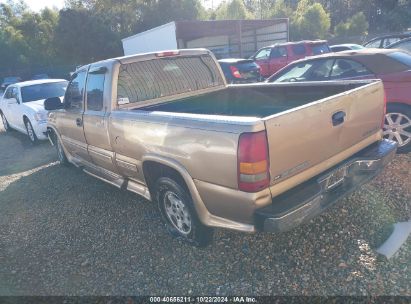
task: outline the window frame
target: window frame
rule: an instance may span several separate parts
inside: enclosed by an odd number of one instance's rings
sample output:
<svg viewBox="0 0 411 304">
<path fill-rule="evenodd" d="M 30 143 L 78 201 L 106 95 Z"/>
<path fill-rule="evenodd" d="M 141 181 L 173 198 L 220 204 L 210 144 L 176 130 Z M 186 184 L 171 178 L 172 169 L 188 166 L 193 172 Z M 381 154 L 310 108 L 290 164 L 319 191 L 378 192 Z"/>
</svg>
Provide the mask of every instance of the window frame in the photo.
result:
<svg viewBox="0 0 411 304">
<path fill-rule="evenodd" d="M 14 86 L 8 86 L 5 91 L 4 93 L 4 97 L 5 99 L 9 99 L 12 98 L 12 92 L 14 88 Z M 9 95 L 11 96 L 8 96 Z"/>
<path fill-rule="evenodd" d="M 269 57 L 269 59 L 275 59 L 284 58 L 288 58 L 288 52 L 287 47 L 283 46 L 277 46 L 273 48 L 272 47 Z M 275 57 L 273 56 L 274 52 L 274 50 L 278 50 L 277 54 L 278 53 L 280 53 L 280 49 L 286 50 L 285 51 L 285 55 L 283 55 Z"/>
<path fill-rule="evenodd" d="M 270 59 L 271 54 L 272 50 L 272 48 L 266 47 L 267 48 L 263 48 L 258 51 L 257 52 L 254 57 L 255 60 L 266 60 Z M 257 57 L 259 53 L 263 52 L 261 51 L 268 51 L 268 55 L 267 57 L 263 57 L 259 58 Z"/>
<path fill-rule="evenodd" d="M 94 67 L 89 69 L 85 82 L 84 99 L 84 111 L 101 112 L 106 112 L 106 110 L 104 106 L 104 91 L 107 77 L 106 76 L 106 72 L 102 73 L 93 73 L 93 71 L 98 71 L 98 70 L 103 67 Z M 103 75 L 103 84 L 102 91 L 103 93 L 101 103 L 101 109 L 98 110 L 94 109 L 89 109 L 88 98 L 88 89 L 89 81 L 90 77 L 95 76 L 97 75 Z"/>
<path fill-rule="evenodd" d="M 84 112 L 85 108 L 85 95 L 87 79 L 87 74 L 88 68 L 84 68 L 84 69 L 79 70 L 74 73 L 69 82 L 66 89 L 65 96 L 64 94 L 63 106 L 66 111 L 73 112 Z M 68 106 L 67 101 L 67 95 L 69 92 L 69 88 L 73 81 L 80 73 L 85 73 L 84 82 L 84 89 L 82 93 L 82 105 L 81 109 L 76 109 L 70 107 L 72 106 Z"/>
</svg>

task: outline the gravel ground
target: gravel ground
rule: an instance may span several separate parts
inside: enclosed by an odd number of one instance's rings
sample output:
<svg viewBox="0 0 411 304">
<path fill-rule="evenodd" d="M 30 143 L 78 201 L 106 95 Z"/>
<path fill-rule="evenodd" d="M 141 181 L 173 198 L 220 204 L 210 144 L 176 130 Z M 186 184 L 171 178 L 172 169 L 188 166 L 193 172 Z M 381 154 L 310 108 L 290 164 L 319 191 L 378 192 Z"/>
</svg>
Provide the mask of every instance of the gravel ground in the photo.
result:
<svg viewBox="0 0 411 304">
<path fill-rule="evenodd" d="M 282 234 L 248 234 L 219 230 L 212 245 L 204 249 L 193 248 L 174 240 L 166 234 L 154 205 L 131 193 L 121 191 L 89 176 L 74 167 L 61 167 L 55 163 L 54 149 L 45 142 L 35 146 L 30 145 L 26 137 L 16 132 L 0 134 L 0 295 L 149 295 L 157 294 L 180 295 L 240 294 L 271 295 L 411 295 L 411 243 L 409 239 L 394 259 L 387 261 L 373 251 L 388 235 L 391 223 L 411 219 L 411 154 L 398 156 L 378 178 L 306 225 Z"/>
</svg>

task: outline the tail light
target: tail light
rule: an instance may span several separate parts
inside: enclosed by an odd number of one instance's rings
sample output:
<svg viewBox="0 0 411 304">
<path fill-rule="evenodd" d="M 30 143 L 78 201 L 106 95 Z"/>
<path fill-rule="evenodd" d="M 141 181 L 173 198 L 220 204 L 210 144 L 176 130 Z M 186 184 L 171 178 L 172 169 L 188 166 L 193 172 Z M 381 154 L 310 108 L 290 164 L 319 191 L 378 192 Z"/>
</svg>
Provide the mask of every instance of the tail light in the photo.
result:
<svg viewBox="0 0 411 304">
<path fill-rule="evenodd" d="M 270 177 L 269 170 L 269 158 L 267 137 L 265 131 L 253 133 L 243 133 L 240 135 L 238 149 L 238 186 L 240 190 L 248 192 L 256 192 L 269 186 Z"/>
<path fill-rule="evenodd" d="M 242 77 L 238 69 L 239 68 L 237 68 L 234 66 L 230 66 L 230 69 L 232 74 L 234 78 L 242 78 Z"/>
<path fill-rule="evenodd" d="M 387 105 L 387 96 L 385 91 L 384 94 L 384 107 L 382 119 L 381 126 L 382 130 L 384 128 L 385 120 L 386 111 Z"/>
</svg>

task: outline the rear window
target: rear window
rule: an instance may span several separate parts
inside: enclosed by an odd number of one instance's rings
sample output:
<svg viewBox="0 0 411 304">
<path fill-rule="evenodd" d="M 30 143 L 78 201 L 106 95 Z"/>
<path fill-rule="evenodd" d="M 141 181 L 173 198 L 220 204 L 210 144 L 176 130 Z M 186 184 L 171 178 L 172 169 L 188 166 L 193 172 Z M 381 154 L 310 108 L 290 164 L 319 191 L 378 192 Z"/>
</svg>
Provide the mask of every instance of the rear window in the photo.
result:
<svg viewBox="0 0 411 304">
<path fill-rule="evenodd" d="M 131 103 L 136 103 L 158 98 L 180 94 L 223 85 L 224 83 L 213 59 L 207 55 L 201 56 L 164 58 L 137 62 L 122 65 L 119 72 L 117 100 L 119 105 Z"/>
<path fill-rule="evenodd" d="M 389 53 L 388 56 L 393 59 L 409 67 L 411 67 L 411 55 L 408 54 L 403 52 L 392 52 L 394 53 Z"/>
<path fill-rule="evenodd" d="M 331 52 L 330 51 L 329 46 L 326 44 L 315 44 L 317 45 L 313 45 L 312 48 L 313 55 L 317 55 L 327 53 Z"/>
</svg>

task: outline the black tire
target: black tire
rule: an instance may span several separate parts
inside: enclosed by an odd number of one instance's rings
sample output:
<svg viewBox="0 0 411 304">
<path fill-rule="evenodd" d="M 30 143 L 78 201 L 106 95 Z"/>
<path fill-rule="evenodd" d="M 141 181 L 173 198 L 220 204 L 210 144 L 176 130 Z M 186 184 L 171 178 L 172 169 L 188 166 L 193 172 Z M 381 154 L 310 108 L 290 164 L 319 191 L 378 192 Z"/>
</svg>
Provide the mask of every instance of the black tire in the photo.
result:
<svg viewBox="0 0 411 304">
<path fill-rule="evenodd" d="M 5 131 L 5 132 L 9 132 L 10 131 L 10 127 L 8 122 L 5 116 L 1 111 L 0 114 L 2 119 L 3 127 Z"/>
<path fill-rule="evenodd" d="M 407 153 L 411 151 L 411 127 L 410 122 L 411 124 L 411 106 L 404 105 L 398 104 L 387 104 L 387 113 L 384 125 L 384 138 L 391 139 L 399 143 L 397 151 L 399 153 Z M 399 141 L 399 137 L 401 138 L 402 144 Z M 405 125 L 407 127 L 401 127 Z M 387 119 L 390 118 L 390 121 Z M 408 133 L 410 136 L 407 136 Z"/>
<path fill-rule="evenodd" d="M 187 190 L 174 180 L 168 177 L 160 177 L 155 184 L 155 195 L 161 215 L 161 217 L 169 233 L 174 237 L 194 246 L 201 247 L 205 247 L 212 241 L 213 235 L 213 229 L 202 224 L 199 219 L 196 212 L 190 195 Z M 173 207 L 170 198 L 177 201 L 178 206 L 174 209 L 176 212 L 173 217 L 167 209 L 170 211 Z M 178 226 L 178 222 L 182 223 L 184 218 L 184 222 L 189 222 L 189 225 L 183 223 L 179 229 Z M 180 220 L 176 219 L 180 215 Z M 184 216 L 188 214 L 188 218 Z M 181 206 L 185 206 L 182 209 Z"/>
<path fill-rule="evenodd" d="M 61 165 L 68 166 L 69 164 L 69 162 L 62 146 L 61 142 L 55 133 L 53 132 L 52 134 L 53 138 L 53 142 L 56 149 L 58 160 L 60 164 Z"/>
<path fill-rule="evenodd" d="M 24 121 L 27 133 L 28 136 L 30 141 L 34 144 L 36 144 L 38 142 L 38 138 L 37 137 L 30 121 L 26 118 L 25 117 Z"/>
</svg>

